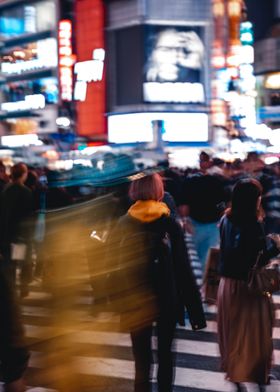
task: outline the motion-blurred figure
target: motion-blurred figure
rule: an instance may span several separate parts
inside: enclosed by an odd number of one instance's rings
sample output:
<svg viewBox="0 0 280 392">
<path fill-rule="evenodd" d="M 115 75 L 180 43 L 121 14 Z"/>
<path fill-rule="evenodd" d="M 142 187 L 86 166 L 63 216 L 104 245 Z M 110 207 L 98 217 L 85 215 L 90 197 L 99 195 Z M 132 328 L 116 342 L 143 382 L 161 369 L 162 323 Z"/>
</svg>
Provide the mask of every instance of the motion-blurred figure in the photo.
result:
<svg viewBox="0 0 280 392">
<path fill-rule="evenodd" d="M 86 232 L 84 238 L 84 243 L 87 259 L 93 296 L 93 313 L 96 314 L 99 310 L 104 311 L 104 308 L 109 304 L 110 290 L 108 292 L 107 279 L 106 255 L 108 252 L 108 245 L 110 241 L 111 234 L 119 218 L 126 213 L 131 203 L 128 197 L 128 189 L 129 183 L 124 182 L 115 186 L 103 190 L 104 194 L 96 198 L 89 203 L 90 207 L 86 211 L 85 218 Z"/>
<path fill-rule="evenodd" d="M 280 234 L 280 163 L 276 163 L 278 164 L 271 165 L 269 172 L 264 174 L 260 179 L 264 189 L 264 195 L 263 193 L 262 203 L 265 213 L 265 229 L 267 234 L 272 233 L 276 233 Z"/>
<path fill-rule="evenodd" d="M 1 193 L 7 183 L 11 180 L 10 179 L 6 172 L 6 168 L 2 161 L 0 161 L 0 191 Z"/>
<path fill-rule="evenodd" d="M 12 259 L 12 244 L 22 244 L 26 246 L 26 254 L 20 262 L 20 268 L 21 272 L 20 276 L 21 294 L 24 298 L 28 293 L 28 286 L 32 277 L 32 269 L 31 258 L 27 256 L 30 246 L 30 240 L 33 234 L 32 219 L 32 193 L 30 189 L 24 185 L 28 174 L 28 167 L 23 163 L 16 163 L 11 170 L 11 182 L 6 185 L 1 195 L 1 213 L 0 217 L 1 239 L 2 250 L 6 271 L 11 281 L 15 283 L 17 262 Z"/>
<path fill-rule="evenodd" d="M 28 363 L 29 354 L 25 346 L 23 329 L 18 306 L 15 294 L 2 268 L 0 268 L 0 368 L 5 387 L 4 392 L 22 392 L 26 391 L 23 376 Z"/>
</svg>

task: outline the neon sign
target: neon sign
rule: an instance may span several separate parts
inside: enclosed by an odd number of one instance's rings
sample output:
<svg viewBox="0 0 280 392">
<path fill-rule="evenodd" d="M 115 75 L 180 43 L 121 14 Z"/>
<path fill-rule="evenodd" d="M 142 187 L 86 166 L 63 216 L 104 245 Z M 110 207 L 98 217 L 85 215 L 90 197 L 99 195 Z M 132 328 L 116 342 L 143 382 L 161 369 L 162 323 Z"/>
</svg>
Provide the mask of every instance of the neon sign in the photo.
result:
<svg viewBox="0 0 280 392">
<path fill-rule="evenodd" d="M 65 101 L 72 101 L 73 85 L 73 79 L 72 70 L 74 62 L 74 57 L 72 51 L 72 45 L 71 41 L 72 37 L 72 25 L 70 20 L 61 20 L 59 23 L 59 35 L 58 39 L 59 47 L 59 73 L 60 87 L 61 99 Z"/>
<path fill-rule="evenodd" d="M 103 77 L 104 64 L 105 54 L 105 50 L 101 48 L 93 49 L 92 60 L 85 61 L 76 63 L 74 69 L 74 73 L 77 74 L 77 79 L 75 84 L 74 97 L 75 100 L 85 101 L 86 97 L 87 87 L 87 83 L 101 81 Z"/>
<path fill-rule="evenodd" d="M 41 40 L 37 42 L 37 58 L 29 60 L 16 60 L 16 62 L 2 62 L 1 67 L 1 72 L 5 74 L 21 74 L 27 72 L 50 67 L 57 67 L 57 44 L 55 38 L 49 38 L 47 39 Z M 23 49 L 22 52 L 24 54 L 25 49 Z"/>
<path fill-rule="evenodd" d="M 12 102 L 6 102 L 1 104 L 1 109 L 4 111 L 10 112 L 26 110 L 32 110 L 43 109 L 45 106 L 45 99 L 44 95 L 40 94 L 35 94 L 33 95 L 26 95 L 24 100 L 20 101 Z"/>
</svg>

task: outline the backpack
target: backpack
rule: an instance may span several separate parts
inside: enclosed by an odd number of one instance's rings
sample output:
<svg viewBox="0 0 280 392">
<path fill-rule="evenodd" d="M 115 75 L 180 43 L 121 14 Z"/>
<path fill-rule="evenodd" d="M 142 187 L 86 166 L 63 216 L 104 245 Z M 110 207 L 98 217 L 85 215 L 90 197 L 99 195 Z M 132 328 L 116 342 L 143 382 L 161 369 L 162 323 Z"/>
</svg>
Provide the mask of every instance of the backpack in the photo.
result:
<svg viewBox="0 0 280 392">
<path fill-rule="evenodd" d="M 147 296 L 154 296 L 158 307 L 158 311 L 162 314 L 170 312 L 176 307 L 177 299 L 177 294 L 173 264 L 171 243 L 170 238 L 168 233 L 163 231 L 161 232 L 151 230 L 151 227 L 140 224 L 124 235 L 119 244 L 119 265 L 122 277 L 121 282 L 123 290 L 129 295 L 137 291 L 140 295 Z"/>
</svg>

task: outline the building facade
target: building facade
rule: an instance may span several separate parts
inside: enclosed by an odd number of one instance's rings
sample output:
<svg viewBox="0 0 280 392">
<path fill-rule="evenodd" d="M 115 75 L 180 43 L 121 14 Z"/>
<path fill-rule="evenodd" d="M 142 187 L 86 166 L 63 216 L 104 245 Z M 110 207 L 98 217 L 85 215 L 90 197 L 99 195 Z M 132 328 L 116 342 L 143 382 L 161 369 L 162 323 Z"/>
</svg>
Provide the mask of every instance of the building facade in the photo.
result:
<svg viewBox="0 0 280 392">
<path fill-rule="evenodd" d="M 59 15 L 59 9 L 55 0 L 40 0 L 32 2 L 14 1 L 0 1 L 0 31 L 1 41 L 0 54 L 1 58 L 0 87 L 0 134 L 15 134 L 34 133 L 47 131 L 53 133 L 56 129 L 56 121 L 60 97 L 59 91 L 58 68 L 58 61 L 57 30 Z"/>
<path fill-rule="evenodd" d="M 177 0 L 171 4 L 168 0 L 73 0 L 1 0 L 0 5 L 1 64 L 0 75 L 0 135 L 8 135 L 30 133 L 56 133 L 60 130 L 72 131 L 79 135 L 114 143 L 154 142 L 158 133 L 167 143 L 189 143 L 198 142 L 207 143 L 211 138 L 211 123 L 210 106 L 212 90 L 211 81 L 211 52 L 213 32 L 211 0 Z"/>
<path fill-rule="evenodd" d="M 108 136 L 109 141 L 115 143 L 153 142 L 159 132 L 167 143 L 209 142 L 211 128 L 210 117 L 211 77 L 210 60 L 212 32 L 211 0 L 177 0 L 173 2 L 166 0 L 107 0 L 106 5 L 107 79 L 107 102 Z"/>
<path fill-rule="evenodd" d="M 274 129 L 280 128 L 280 27 L 279 23 L 280 13 L 280 0 L 274 0 L 274 23 L 271 28 L 267 31 L 266 37 L 260 40 L 255 43 L 255 72 L 257 79 L 258 96 L 257 107 L 258 121 L 264 123 Z"/>
</svg>

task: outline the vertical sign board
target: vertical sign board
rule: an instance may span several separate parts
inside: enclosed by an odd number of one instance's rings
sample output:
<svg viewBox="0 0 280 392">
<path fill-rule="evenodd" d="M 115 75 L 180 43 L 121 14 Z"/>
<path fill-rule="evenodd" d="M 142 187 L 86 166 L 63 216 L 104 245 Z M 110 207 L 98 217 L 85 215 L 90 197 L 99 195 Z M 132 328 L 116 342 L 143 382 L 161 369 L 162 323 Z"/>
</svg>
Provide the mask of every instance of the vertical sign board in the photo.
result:
<svg viewBox="0 0 280 392">
<path fill-rule="evenodd" d="M 76 27 L 75 35 L 76 39 L 76 44 L 77 62 L 84 65 L 89 64 L 90 59 L 95 66 L 102 66 L 102 60 L 100 56 L 105 56 L 105 52 L 99 49 L 104 48 L 104 8 L 103 1 L 99 0 L 77 0 L 75 3 Z M 87 136 L 99 139 L 106 139 L 107 129 L 106 131 L 105 108 L 105 81 L 104 72 L 102 78 L 91 78 L 87 80 L 87 84 L 83 100 L 76 101 L 77 115 L 77 133 L 82 136 Z M 76 76 L 76 86 L 78 81 L 82 82 L 78 72 Z"/>
<path fill-rule="evenodd" d="M 62 101 L 71 101 L 73 93 L 73 69 L 74 57 L 72 51 L 72 25 L 70 20 L 59 20 L 59 35 L 58 39 L 59 53 L 59 72 L 60 92 L 60 96 Z"/>
</svg>

